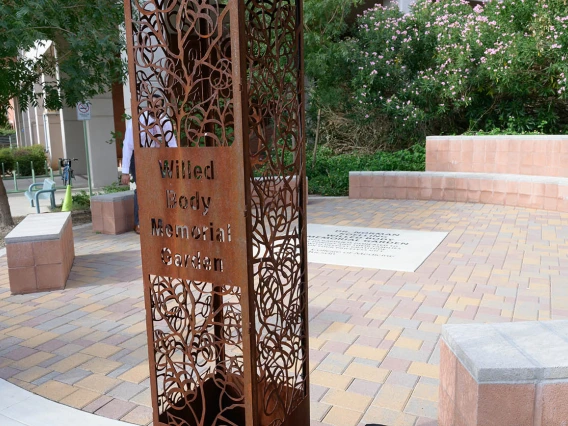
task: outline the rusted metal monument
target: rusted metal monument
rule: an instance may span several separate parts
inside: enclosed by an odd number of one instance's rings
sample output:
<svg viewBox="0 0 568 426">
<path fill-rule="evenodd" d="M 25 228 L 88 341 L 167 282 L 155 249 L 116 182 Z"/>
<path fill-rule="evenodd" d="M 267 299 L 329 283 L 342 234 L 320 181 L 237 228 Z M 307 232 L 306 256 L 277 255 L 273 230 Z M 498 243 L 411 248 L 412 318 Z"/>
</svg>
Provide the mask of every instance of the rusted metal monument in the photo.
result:
<svg viewBox="0 0 568 426">
<path fill-rule="evenodd" d="M 154 425 L 248 426 L 309 425 L 309 410 L 305 154 L 305 133 L 302 44 L 302 0 L 125 0 L 125 6 L 138 194 L 140 207 L 141 243 L 154 417 Z"/>
</svg>

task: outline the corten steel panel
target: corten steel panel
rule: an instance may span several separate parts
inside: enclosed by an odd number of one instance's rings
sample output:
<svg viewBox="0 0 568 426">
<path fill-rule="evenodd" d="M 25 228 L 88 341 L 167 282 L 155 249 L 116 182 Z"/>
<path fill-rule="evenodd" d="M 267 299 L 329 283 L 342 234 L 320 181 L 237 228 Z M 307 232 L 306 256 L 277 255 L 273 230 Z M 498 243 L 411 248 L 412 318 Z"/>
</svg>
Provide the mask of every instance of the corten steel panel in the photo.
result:
<svg viewBox="0 0 568 426">
<path fill-rule="evenodd" d="M 155 425 L 271 425 L 309 425 L 308 365 L 305 154 L 301 1 L 125 0 L 133 120 L 137 181 L 140 210 L 141 242 L 154 416 Z M 169 147 L 176 138 L 178 148 Z"/>
</svg>

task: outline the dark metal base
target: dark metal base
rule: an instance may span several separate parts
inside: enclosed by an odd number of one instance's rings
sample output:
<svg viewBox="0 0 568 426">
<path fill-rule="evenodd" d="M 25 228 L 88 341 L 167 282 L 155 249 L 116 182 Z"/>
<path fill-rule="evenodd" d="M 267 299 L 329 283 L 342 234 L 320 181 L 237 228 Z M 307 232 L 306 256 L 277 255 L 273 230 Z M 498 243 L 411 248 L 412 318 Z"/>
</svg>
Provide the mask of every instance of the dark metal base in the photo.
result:
<svg viewBox="0 0 568 426">
<path fill-rule="evenodd" d="M 236 425 L 245 425 L 245 410 L 242 400 L 242 396 L 235 392 L 231 392 L 232 388 L 228 387 L 223 394 L 213 379 L 209 379 L 204 382 L 202 386 L 197 388 L 195 395 L 185 395 L 190 401 L 182 399 L 177 406 L 171 407 L 164 412 L 160 413 L 158 426 L 180 425 L 197 426 L 213 424 L 220 414 L 220 409 L 223 409 L 223 416 L 227 424 Z"/>
</svg>

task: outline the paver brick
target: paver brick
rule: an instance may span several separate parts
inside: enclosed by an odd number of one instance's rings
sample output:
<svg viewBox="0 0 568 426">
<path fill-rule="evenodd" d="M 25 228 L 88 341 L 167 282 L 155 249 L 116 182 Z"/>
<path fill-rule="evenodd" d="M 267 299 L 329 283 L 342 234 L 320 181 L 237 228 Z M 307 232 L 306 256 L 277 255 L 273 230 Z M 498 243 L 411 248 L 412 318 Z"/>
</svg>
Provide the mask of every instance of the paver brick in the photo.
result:
<svg viewBox="0 0 568 426">
<path fill-rule="evenodd" d="M 321 400 L 321 402 L 329 404 L 333 406 L 346 408 L 355 411 L 364 412 L 371 402 L 372 401 L 372 397 L 356 393 L 334 389 L 330 389 Z"/>
<path fill-rule="evenodd" d="M 79 409 L 81 409 L 96 400 L 102 396 L 98 393 L 84 389 L 78 389 L 71 394 L 67 396 L 60 401 L 63 404 Z"/>
<path fill-rule="evenodd" d="M 111 401 L 104 405 L 94 413 L 96 414 L 105 417 L 113 419 L 120 419 L 134 409 L 136 406 L 135 404 L 117 399 L 112 399 Z"/>
<path fill-rule="evenodd" d="M 412 389 L 395 385 L 383 384 L 378 394 L 373 401 L 371 405 L 380 407 L 387 408 L 397 411 L 402 411 L 408 400 L 412 391 Z"/>
<path fill-rule="evenodd" d="M 384 383 L 386 379 L 389 374 L 389 370 L 381 368 L 378 368 L 358 363 L 351 363 L 346 369 L 343 374 L 344 376 L 348 376 L 377 383 Z"/>
<path fill-rule="evenodd" d="M 323 420 L 323 419 L 327 414 L 331 408 L 331 406 L 327 404 L 319 402 L 311 402 L 310 407 L 310 418 L 312 422 L 312 425 L 314 420 L 319 421 Z"/>
<path fill-rule="evenodd" d="M 112 398 L 108 396 L 104 395 L 103 395 L 98 398 L 81 409 L 84 411 L 88 412 L 93 413 L 112 400 Z"/>
<path fill-rule="evenodd" d="M 152 409 L 142 406 L 138 406 L 132 410 L 121 419 L 122 421 L 139 425 L 146 425 L 152 421 Z"/>
<path fill-rule="evenodd" d="M 51 369 L 52 369 L 61 373 L 64 373 L 88 361 L 92 356 L 86 354 L 80 353 L 75 353 L 71 355 L 52 365 L 51 364 Z"/>
<path fill-rule="evenodd" d="M 397 410 L 393 410 L 381 407 L 371 406 L 366 412 L 361 423 L 365 424 L 369 423 L 382 424 L 390 426 L 413 426 L 416 420 L 415 416 L 404 413 Z"/>
<path fill-rule="evenodd" d="M 73 386 L 53 380 L 51 380 L 39 386 L 34 389 L 34 393 L 45 397 L 55 401 L 60 401 L 71 394 L 77 390 Z"/>
<path fill-rule="evenodd" d="M 113 355 L 122 349 L 119 347 L 102 343 L 96 343 L 82 350 L 81 352 L 88 355 L 92 355 L 92 356 L 105 358 Z"/>
<path fill-rule="evenodd" d="M 335 426 L 353 426 L 358 425 L 359 421 L 362 416 L 360 412 L 355 411 L 347 409 L 341 407 L 333 406 L 325 417 L 324 419 L 324 423 Z"/>
<path fill-rule="evenodd" d="M 421 362 L 413 362 L 409 368 L 408 373 L 437 379 L 439 378 L 439 366 L 425 363 Z"/>
<path fill-rule="evenodd" d="M 145 379 L 149 377 L 149 366 L 147 363 L 143 363 L 138 365 L 127 371 L 118 377 L 119 379 L 134 383 L 140 383 Z"/>
<path fill-rule="evenodd" d="M 107 374 L 123 365 L 118 362 L 109 360 L 105 358 L 94 357 L 90 359 L 86 362 L 80 366 L 81 369 L 89 371 L 100 374 Z"/>
<path fill-rule="evenodd" d="M 115 387 L 107 393 L 107 395 L 123 400 L 127 400 L 127 401 L 131 399 L 140 393 L 148 389 L 146 386 L 141 385 L 127 382 L 124 382 Z"/>
<path fill-rule="evenodd" d="M 18 361 L 13 364 L 13 367 L 17 368 L 21 370 L 25 370 L 33 367 L 38 365 L 47 360 L 54 357 L 55 355 L 45 352 L 39 351 Z"/>
<path fill-rule="evenodd" d="M 120 380 L 98 374 L 93 374 L 75 383 L 74 386 L 84 388 L 102 394 L 104 394 L 121 383 Z"/>
<path fill-rule="evenodd" d="M 345 355 L 361 358 L 369 359 L 381 362 L 385 357 L 388 351 L 381 349 L 373 348 L 365 346 L 357 345 L 353 344 L 345 353 Z"/>
<path fill-rule="evenodd" d="M 420 340 L 403 337 L 402 336 L 398 338 L 394 344 L 394 346 L 413 350 L 417 350 L 421 347 L 423 342 Z"/>
<path fill-rule="evenodd" d="M 131 402 L 148 407 L 152 407 L 151 398 L 151 392 L 149 388 L 130 399 Z"/>
<path fill-rule="evenodd" d="M 435 404 L 439 357 L 436 347 L 442 323 L 507 321 L 521 319 L 557 319 L 568 317 L 568 293 L 564 277 L 568 271 L 563 262 L 568 254 L 568 214 L 468 203 L 327 199 L 310 206 L 309 213 L 311 222 L 356 226 L 449 231 L 449 235 L 416 272 L 412 273 L 310 264 L 310 352 L 314 403 L 312 413 L 322 409 L 314 424 L 326 424 L 331 407 L 321 401 L 328 392 L 340 392 L 375 398 L 358 422 L 373 423 L 430 426 L 425 408 Z M 126 234 L 119 239 L 123 252 L 115 252 L 116 241 L 79 229 L 75 235 L 76 259 L 65 291 L 22 296 L 10 296 L 5 256 L 0 260 L 0 376 L 31 390 L 55 381 L 68 385 L 90 383 L 100 376 L 113 381 L 99 384 L 98 392 L 74 385 L 75 391 L 63 399 L 82 401 L 93 398 L 83 409 L 95 412 L 112 400 L 101 392 L 117 394 L 135 384 L 144 390 L 128 399 L 136 407 L 123 419 L 134 419 L 140 406 L 140 419 L 150 406 L 147 352 L 138 236 Z M 376 406 L 388 388 L 393 387 L 411 392 L 403 408 L 395 409 Z M 92 262 L 90 254 L 102 258 L 106 253 L 114 253 L 110 262 Z M 54 355 L 46 360 L 42 353 Z"/>
<path fill-rule="evenodd" d="M 310 383 L 321 386 L 336 389 L 345 390 L 349 385 L 353 379 L 352 377 L 342 375 L 318 370 L 316 369 L 311 373 L 310 378 Z"/>
<path fill-rule="evenodd" d="M 42 367 L 34 366 L 23 371 L 11 377 L 19 380 L 31 383 L 40 378 L 48 374 L 51 370 Z"/>
<path fill-rule="evenodd" d="M 32 392 L 37 386 L 31 383 L 25 382 L 26 381 L 21 381 L 12 377 L 11 377 L 7 379 L 7 381 L 19 387 L 29 391 Z"/>
<path fill-rule="evenodd" d="M 411 397 L 403 412 L 414 415 L 418 417 L 425 417 L 433 419 L 437 419 L 437 403 L 429 400 L 418 398 Z"/>
<path fill-rule="evenodd" d="M 346 389 L 350 392 L 366 395 L 372 397 L 376 396 L 377 393 L 381 386 L 381 384 L 374 382 L 364 380 L 360 379 L 354 379 L 350 386 Z"/>
<path fill-rule="evenodd" d="M 42 331 L 32 327 L 18 327 L 13 330 L 5 333 L 5 334 L 25 340 L 41 335 Z M 12 312 L 13 316 L 20 315 L 16 312 Z"/>
</svg>

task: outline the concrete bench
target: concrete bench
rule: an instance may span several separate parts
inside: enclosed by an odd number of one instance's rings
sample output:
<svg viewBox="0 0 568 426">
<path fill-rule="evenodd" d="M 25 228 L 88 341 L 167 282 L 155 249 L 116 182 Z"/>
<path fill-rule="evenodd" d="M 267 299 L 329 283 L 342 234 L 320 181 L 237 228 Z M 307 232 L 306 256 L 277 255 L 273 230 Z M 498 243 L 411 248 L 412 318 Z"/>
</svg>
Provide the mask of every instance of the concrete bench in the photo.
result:
<svg viewBox="0 0 568 426">
<path fill-rule="evenodd" d="M 433 136 L 427 138 L 426 147 L 426 171 L 489 173 L 531 175 L 539 176 L 568 177 L 568 135 L 519 135 L 511 136 L 507 135 L 493 136 Z"/>
<path fill-rule="evenodd" d="M 349 197 L 356 199 L 403 199 L 483 203 L 568 212 L 568 136 L 523 136 L 476 136 L 428 137 L 426 144 L 426 172 L 349 172 Z"/>
<path fill-rule="evenodd" d="M 30 185 L 28 189 L 25 193 L 26 198 L 30 201 L 31 207 L 34 207 L 34 201 L 35 203 L 36 210 L 39 215 L 40 211 L 39 200 L 42 199 L 50 199 L 52 210 L 55 206 L 55 196 L 56 186 L 54 181 L 50 179 L 46 179 L 41 183 L 34 183 Z M 39 187 L 43 188 L 38 190 Z"/>
<path fill-rule="evenodd" d="M 64 288 L 75 257 L 71 215 L 69 211 L 63 213 L 35 214 L 29 215 L 12 230 L 5 238 L 10 287 L 12 294 L 21 294 L 52 290 L 59 290 Z"/>
<path fill-rule="evenodd" d="M 543 322 L 526 322 L 491 324 L 447 325 L 443 327 L 440 351 L 439 426 L 564 426 L 568 424 L 568 320 Z"/>
<path fill-rule="evenodd" d="M 422 172 L 350 172 L 349 187 L 350 198 L 374 199 L 401 199 L 462 202 L 482 203 L 513 206 L 563 212 L 568 212 L 568 178 L 485 173 Z"/>
<path fill-rule="evenodd" d="M 134 191 L 119 192 L 93 196 L 91 199 L 91 210 L 93 231 L 114 235 L 132 231 L 134 227 Z"/>
</svg>

